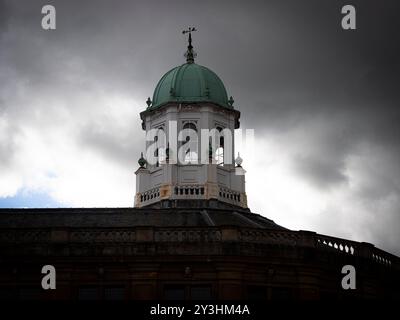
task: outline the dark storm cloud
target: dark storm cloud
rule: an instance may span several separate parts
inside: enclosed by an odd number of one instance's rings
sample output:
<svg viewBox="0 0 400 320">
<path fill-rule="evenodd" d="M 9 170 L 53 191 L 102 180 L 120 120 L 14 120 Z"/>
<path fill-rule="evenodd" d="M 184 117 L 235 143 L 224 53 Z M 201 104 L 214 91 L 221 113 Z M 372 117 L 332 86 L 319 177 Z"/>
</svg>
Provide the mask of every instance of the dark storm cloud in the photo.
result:
<svg viewBox="0 0 400 320">
<path fill-rule="evenodd" d="M 0 1 L 0 116 L 6 113 L 16 129 L 8 131 L 9 141 L 0 145 L 0 159 L 9 159 L 14 152 L 13 142 L 20 126 L 46 127 L 54 123 L 75 122 L 71 138 L 81 145 L 128 167 L 141 149 L 141 132 L 135 121 L 130 130 L 115 124 L 106 128 L 107 121 L 100 120 L 90 97 L 117 95 L 141 100 L 141 105 L 132 105 L 133 110 L 142 111 L 160 76 L 173 67 L 184 62 L 185 38 L 180 31 L 193 24 L 199 30 L 194 36 L 194 46 L 198 54 L 197 62 L 211 68 L 221 77 L 242 115 L 241 123 L 246 127 L 255 129 L 257 138 L 271 137 L 280 141 L 290 155 L 292 172 L 320 190 L 331 190 L 351 185 L 347 162 L 367 146 L 380 154 L 382 160 L 369 169 L 372 178 L 357 192 L 360 202 L 371 208 L 374 202 L 394 196 L 387 218 L 391 225 L 400 226 L 399 186 L 400 176 L 400 44 L 398 40 L 400 21 L 397 16 L 400 8 L 399 1 L 351 1 L 357 10 L 357 31 L 345 31 L 340 28 L 341 8 L 347 1 L 331 0 L 281 1 L 50 1 L 57 8 L 57 30 L 44 32 L 40 26 L 42 5 L 47 1 Z M 91 105 L 92 110 L 86 121 L 80 122 L 79 115 Z M 41 102 L 33 110 L 29 108 L 29 101 Z M 371 228 L 376 238 L 383 227 Z M 400 241 L 398 233 L 392 229 L 391 238 Z M 52 102 L 63 102 L 65 110 L 62 114 L 58 105 Z"/>
<path fill-rule="evenodd" d="M 293 159 L 295 163 L 295 168 L 319 187 L 324 189 L 329 188 L 332 184 L 333 186 L 339 183 L 343 183 L 348 181 L 348 178 L 343 171 L 345 167 L 344 163 L 335 161 L 337 159 L 332 158 L 312 157 L 307 157 L 297 156 Z"/>
<path fill-rule="evenodd" d="M 400 24 L 394 12 L 398 12 L 399 4 L 395 2 L 353 2 L 357 10 L 357 30 L 353 32 L 343 31 L 340 27 L 340 9 L 343 2 L 337 1 L 308 1 L 290 5 L 290 13 L 281 11 L 284 6 L 278 7 L 283 27 L 283 33 L 287 32 L 286 42 L 279 37 L 265 37 L 256 33 L 250 38 L 255 40 L 252 46 L 241 46 L 240 52 L 249 48 L 254 58 L 245 64 L 241 64 L 239 74 L 244 75 L 235 81 L 247 80 L 248 90 L 241 91 L 241 98 L 237 100 L 247 113 L 242 123 L 268 133 L 275 132 L 280 133 L 312 124 L 313 120 L 325 122 L 325 126 L 311 132 L 309 136 L 323 135 L 319 146 L 320 152 L 296 155 L 297 167 L 300 173 L 318 186 L 345 181 L 347 176 L 343 173 L 345 158 L 363 141 L 387 146 L 387 151 L 397 154 L 400 141 L 399 129 L 400 113 L 398 109 L 400 102 L 400 87 L 399 70 L 400 45 L 397 40 Z M 258 29 L 265 30 L 268 24 L 265 19 Z M 307 140 L 301 141 L 296 142 L 307 145 Z M 329 129 L 330 135 L 324 134 Z M 267 16 L 266 11 L 260 11 Z"/>
<path fill-rule="evenodd" d="M 135 167 L 139 154 L 138 150 L 142 150 L 143 144 L 143 137 L 135 134 L 135 128 L 133 127 L 127 128 L 119 127 L 106 120 L 101 124 L 97 121 L 94 123 L 90 123 L 80 129 L 79 135 L 79 139 L 81 142 L 83 147 L 90 147 L 101 153 L 101 157 L 106 157 L 118 163 L 118 164 L 126 166 L 131 169 Z"/>
</svg>

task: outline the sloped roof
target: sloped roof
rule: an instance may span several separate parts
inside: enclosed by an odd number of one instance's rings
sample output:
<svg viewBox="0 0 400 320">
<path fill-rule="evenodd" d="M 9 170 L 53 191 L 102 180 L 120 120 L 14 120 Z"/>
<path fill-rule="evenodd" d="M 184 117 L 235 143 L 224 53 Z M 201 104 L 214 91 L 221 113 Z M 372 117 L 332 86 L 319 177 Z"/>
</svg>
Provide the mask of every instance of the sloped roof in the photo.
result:
<svg viewBox="0 0 400 320">
<path fill-rule="evenodd" d="M 271 220 L 260 215 L 243 210 L 222 209 L 210 208 L 171 208 L 163 209 L 141 208 L 44 208 L 42 209 L 0 209 L 0 228 L 19 228 L 72 227 L 134 227 L 141 226 L 164 227 L 186 227 L 229 226 L 248 227 L 266 229 L 286 229 L 276 224 Z"/>
</svg>

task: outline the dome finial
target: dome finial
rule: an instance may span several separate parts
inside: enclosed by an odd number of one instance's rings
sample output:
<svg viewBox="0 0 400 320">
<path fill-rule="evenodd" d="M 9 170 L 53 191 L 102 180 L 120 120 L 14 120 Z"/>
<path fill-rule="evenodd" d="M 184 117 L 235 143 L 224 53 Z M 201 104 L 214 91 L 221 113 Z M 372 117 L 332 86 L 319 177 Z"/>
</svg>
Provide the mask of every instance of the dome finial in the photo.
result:
<svg viewBox="0 0 400 320">
<path fill-rule="evenodd" d="M 143 152 L 141 152 L 141 156 L 138 161 L 138 163 L 140 167 L 141 168 L 145 168 L 145 167 L 147 163 L 146 159 L 144 159 L 143 154 Z"/>
<path fill-rule="evenodd" d="M 190 27 L 186 30 L 183 30 L 182 33 L 184 34 L 189 33 L 188 42 L 189 42 L 188 49 L 185 54 L 186 59 L 187 63 L 194 63 L 194 58 L 196 57 L 196 53 L 193 49 L 192 42 L 191 32 L 197 31 L 198 30 L 194 27 Z"/>
<path fill-rule="evenodd" d="M 146 102 L 146 103 L 148 106 L 149 108 L 151 106 L 152 102 L 149 96 Z"/>
</svg>

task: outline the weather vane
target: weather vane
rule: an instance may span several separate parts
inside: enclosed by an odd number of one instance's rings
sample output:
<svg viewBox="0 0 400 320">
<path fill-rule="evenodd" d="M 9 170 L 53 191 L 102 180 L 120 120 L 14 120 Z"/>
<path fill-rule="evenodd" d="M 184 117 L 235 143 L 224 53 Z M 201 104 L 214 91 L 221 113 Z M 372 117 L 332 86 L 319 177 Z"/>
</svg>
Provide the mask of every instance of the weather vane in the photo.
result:
<svg viewBox="0 0 400 320">
<path fill-rule="evenodd" d="M 189 33 L 188 43 L 189 41 L 188 49 L 185 54 L 186 59 L 187 63 L 194 63 L 194 59 L 197 55 L 195 51 L 193 50 L 191 33 L 198 30 L 194 27 L 190 27 L 186 30 L 183 30 L 182 33 L 184 34 Z"/>
</svg>

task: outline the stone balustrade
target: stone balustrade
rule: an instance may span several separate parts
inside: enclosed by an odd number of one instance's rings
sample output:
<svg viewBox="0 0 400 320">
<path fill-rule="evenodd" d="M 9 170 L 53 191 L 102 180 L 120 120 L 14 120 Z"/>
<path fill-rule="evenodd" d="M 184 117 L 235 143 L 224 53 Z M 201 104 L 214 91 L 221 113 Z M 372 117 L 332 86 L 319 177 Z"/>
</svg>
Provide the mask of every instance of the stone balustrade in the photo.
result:
<svg viewBox="0 0 400 320">
<path fill-rule="evenodd" d="M 141 193 L 138 195 L 140 203 L 145 204 L 150 204 L 154 202 L 159 201 L 160 195 L 160 189 L 157 187 Z"/>
<path fill-rule="evenodd" d="M 355 255 L 358 253 L 358 249 L 359 243 L 349 240 L 338 238 L 322 235 L 317 234 L 315 235 L 316 245 L 317 247 L 321 247 L 322 249 L 335 250 L 342 253 L 351 255 Z"/>
<path fill-rule="evenodd" d="M 204 198 L 205 193 L 205 189 L 204 185 L 176 185 L 174 188 L 173 198 L 176 199 L 183 198 L 187 198 L 189 195 L 191 199 L 192 198 L 198 197 L 199 198 Z"/>
<path fill-rule="evenodd" d="M 241 200 L 241 196 L 239 192 L 223 187 L 220 187 L 219 190 L 219 195 L 218 199 L 222 201 L 234 204 L 240 204 Z"/>
<path fill-rule="evenodd" d="M 200 227 L 137 227 L 128 228 L 116 228 L 110 229 L 97 227 L 91 228 L 72 228 L 12 229 L 0 229 L 0 248 L 12 244 L 27 246 L 38 244 L 51 244 L 55 243 L 74 244 L 124 244 L 133 245 L 137 243 L 218 243 L 224 242 L 239 243 L 251 243 L 314 249 L 338 254 L 365 258 L 388 267 L 400 268 L 400 259 L 389 253 L 379 249 L 368 243 L 353 241 L 319 234 L 307 231 L 273 230 L 232 226 Z"/>
</svg>

